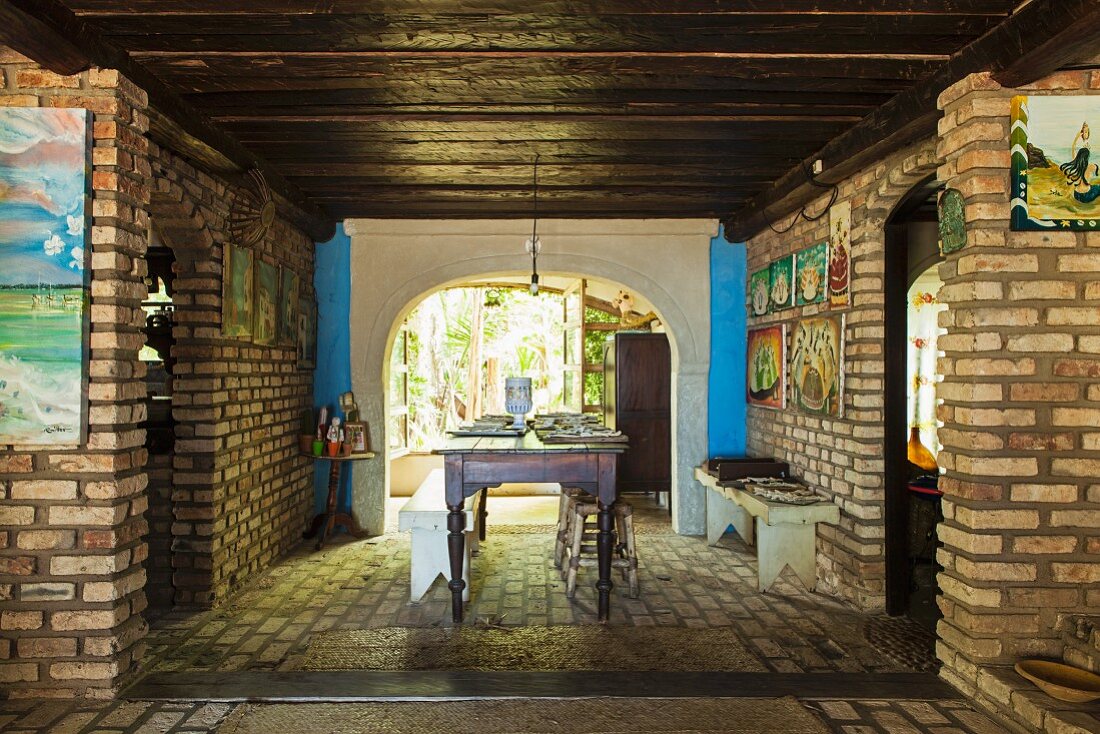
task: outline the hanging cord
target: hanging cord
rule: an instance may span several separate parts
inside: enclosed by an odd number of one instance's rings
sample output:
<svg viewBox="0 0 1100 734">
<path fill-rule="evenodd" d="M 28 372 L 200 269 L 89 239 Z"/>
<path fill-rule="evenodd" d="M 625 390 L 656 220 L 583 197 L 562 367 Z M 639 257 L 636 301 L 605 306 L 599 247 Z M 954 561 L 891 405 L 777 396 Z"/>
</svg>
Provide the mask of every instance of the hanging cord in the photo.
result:
<svg viewBox="0 0 1100 734">
<path fill-rule="evenodd" d="M 538 169 L 540 154 L 536 153 L 533 169 L 533 218 L 531 244 L 532 266 L 532 293 L 537 292 L 538 277 L 537 268 L 537 259 L 539 248 L 539 243 L 537 237 L 538 203 Z"/>
<path fill-rule="evenodd" d="M 829 200 L 818 214 L 812 216 L 807 214 L 805 205 L 799 211 L 794 214 L 789 224 L 781 229 L 776 227 L 767 215 L 766 206 L 762 209 L 761 214 L 768 227 L 777 234 L 785 234 L 793 228 L 800 218 L 810 222 L 819 220 L 828 213 L 829 209 L 834 205 L 838 197 L 839 189 L 837 185 L 822 183 L 816 180 L 811 170 L 803 160 L 800 165 L 807 180 L 812 186 L 831 191 Z"/>
</svg>

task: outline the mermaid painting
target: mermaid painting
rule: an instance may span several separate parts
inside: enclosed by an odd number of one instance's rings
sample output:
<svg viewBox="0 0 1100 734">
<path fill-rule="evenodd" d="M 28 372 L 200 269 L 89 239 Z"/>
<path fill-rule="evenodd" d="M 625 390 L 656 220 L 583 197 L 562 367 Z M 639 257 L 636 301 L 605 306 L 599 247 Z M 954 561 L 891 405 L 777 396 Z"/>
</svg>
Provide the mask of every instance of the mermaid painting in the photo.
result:
<svg viewBox="0 0 1100 734">
<path fill-rule="evenodd" d="M 1077 133 L 1071 146 L 1072 160 L 1059 166 L 1069 184 L 1073 186 L 1073 197 L 1079 202 L 1088 204 L 1100 198 L 1100 183 L 1091 183 L 1100 173 L 1100 167 L 1095 163 L 1090 163 L 1090 153 L 1089 142 L 1090 132 L 1088 124 L 1084 121 L 1081 128 Z"/>
</svg>

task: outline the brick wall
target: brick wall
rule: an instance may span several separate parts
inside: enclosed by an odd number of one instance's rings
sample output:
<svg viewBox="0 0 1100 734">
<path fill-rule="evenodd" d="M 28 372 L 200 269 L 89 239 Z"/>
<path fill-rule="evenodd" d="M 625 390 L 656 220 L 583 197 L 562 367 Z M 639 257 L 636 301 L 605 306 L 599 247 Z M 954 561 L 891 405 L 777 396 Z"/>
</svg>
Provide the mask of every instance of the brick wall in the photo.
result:
<svg viewBox="0 0 1100 734">
<path fill-rule="evenodd" d="M 842 420 L 799 412 L 789 400 L 787 410 L 777 411 L 749 405 L 747 420 L 748 450 L 751 455 L 772 456 L 789 462 L 793 473 L 833 499 L 842 509 L 840 525 L 818 525 L 818 560 L 820 585 L 866 609 L 877 609 L 885 603 L 884 498 L 882 446 L 883 440 L 884 226 L 889 213 L 913 187 L 934 172 L 936 165 L 933 141 L 906 149 L 840 183 L 838 200 L 852 203 L 852 305 L 838 312 L 821 303 L 759 317 L 749 317 L 749 328 L 781 322 L 788 324 L 788 349 L 795 322 L 804 315 L 838 313 L 846 314 L 844 411 Z M 829 215 L 813 222 L 802 220 L 782 234 L 767 229 L 747 242 L 749 276 L 775 259 L 828 239 Z M 822 211 L 829 197 L 824 197 L 806 207 L 811 214 Z M 782 229 L 791 221 L 786 216 L 775 228 Z"/>
<path fill-rule="evenodd" d="M 1045 708 L 1049 700 L 1000 667 L 1027 656 L 1063 657 L 1062 632 L 1067 615 L 1100 615 L 1100 489 L 1100 390 L 1095 383 L 1100 371 L 1100 233 L 1009 232 L 1010 98 L 1016 94 L 1100 94 L 1100 71 L 1063 72 L 1020 90 L 1003 89 L 986 75 L 973 75 L 943 92 L 939 101 L 942 111 L 940 153 L 945 160 L 938 177 L 965 195 L 968 245 L 940 266 L 945 285 L 939 298 L 951 306 L 945 317 L 949 335 L 941 340 L 943 450 L 939 460 L 946 467 L 941 586 L 944 616 L 940 629 L 943 676 L 987 706 L 996 708 L 1032 728 L 1061 731 Z"/>
<path fill-rule="evenodd" d="M 23 58 L 0 49 L 3 80 L 0 104 L 11 106 L 83 107 L 92 110 L 94 138 L 91 210 L 91 338 L 88 440 L 79 450 L 47 451 L 0 447 L 0 598 L 4 599 L 0 622 L 0 682 L 15 695 L 108 695 L 119 678 L 142 653 L 146 545 L 143 541 L 146 482 L 144 436 L 137 426 L 145 417 L 143 368 L 136 357 L 143 342 L 141 302 L 147 292 L 143 279 L 148 185 L 146 94 L 112 71 L 94 71 L 62 78 L 28 65 Z"/>
<path fill-rule="evenodd" d="M 125 679 L 143 652 L 147 544 L 145 515 L 151 490 L 160 500 L 154 519 L 168 525 L 172 590 L 162 588 L 169 575 L 161 565 L 154 576 L 159 600 L 208 605 L 222 601 L 231 590 L 295 544 L 313 506 L 312 465 L 297 455 L 298 411 L 312 404 L 312 373 L 296 370 L 294 347 L 262 347 L 220 336 L 222 254 L 233 185 L 199 171 L 177 155 L 148 141 L 147 95 L 113 71 L 96 70 L 65 78 L 42 71 L 17 54 L 0 49 L 0 105 L 85 107 L 93 111 L 94 143 L 92 172 L 90 426 L 88 443 L 73 451 L 35 451 L 0 446 L 0 686 L 14 696 L 110 696 Z M 143 343 L 147 235 L 150 215 L 174 253 L 176 320 L 173 414 L 179 426 L 172 466 L 154 466 L 157 486 L 149 490 L 144 446 L 145 370 L 137 355 Z M 279 219 L 262 241 L 252 247 L 258 258 L 296 270 L 306 292 L 312 290 L 313 246 L 305 234 Z"/>
</svg>

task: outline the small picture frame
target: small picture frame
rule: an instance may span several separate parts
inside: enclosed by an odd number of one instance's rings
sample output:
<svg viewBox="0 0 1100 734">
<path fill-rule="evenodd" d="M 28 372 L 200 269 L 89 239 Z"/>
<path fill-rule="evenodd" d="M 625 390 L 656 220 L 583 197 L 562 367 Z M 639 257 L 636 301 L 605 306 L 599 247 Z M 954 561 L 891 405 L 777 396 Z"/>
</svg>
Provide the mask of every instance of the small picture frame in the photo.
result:
<svg viewBox="0 0 1100 734">
<path fill-rule="evenodd" d="M 370 452 L 368 426 L 366 422 L 346 422 L 344 426 L 345 434 L 345 444 L 350 447 L 350 454 L 361 454 Z"/>
</svg>

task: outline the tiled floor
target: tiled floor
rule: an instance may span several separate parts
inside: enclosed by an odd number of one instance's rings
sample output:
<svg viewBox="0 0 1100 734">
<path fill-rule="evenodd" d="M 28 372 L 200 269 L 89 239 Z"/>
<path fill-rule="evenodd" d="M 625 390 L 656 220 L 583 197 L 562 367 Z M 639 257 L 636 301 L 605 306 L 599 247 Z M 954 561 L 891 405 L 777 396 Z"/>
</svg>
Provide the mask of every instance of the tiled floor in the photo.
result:
<svg viewBox="0 0 1100 734">
<path fill-rule="evenodd" d="M 449 626 L 449 594 L 440 580 L 420 605 L 408 603 L 409 542 L 405 534 L 390 532 L 378 538 L 352 542 L 341 536 L 319 554 L 308 543 L 255 581 L 221 609 L 205 612 L 174 611 L 153 622 L 146 669 L 158 671 L 294 670 L 315 631 L 390 626 Z M 732 626 L 768 669 L 775 672 L 897 672 L 914 669 L 903 663 L 913 652 L 895 658 L 867 641 L 871 619 L 831 598 L 805 590 L 792 575 L 786 576 L 765 595 L 756 591 L 754 556 L 736 537 L 729 536 L 713 549 L 700 539 L 673 535 L 663 510 L 649 508 L 638 511 L 642 596 L 635 601 L 626 597 L 623 584 L 612 593 L 612 624 L 697 627 Z M 595 594 L 587 577 L 572 602 L 564 597 L 564 585 L 549 559 L 554 536 L 546 532 L 555 520 L 557 498 L 493 498 L 489 507 L 489 538 L 474 563 L 468 621 L 505 625 L 594 624 Z M 226 704 L 190 705 L 120 702 L 85 703 L 6 703 L 0 713 L 0 732 L 176 732 L 213 731 L 232 707 Z M 987 734 L 1001 730 L 960 702 L 861 701 L 855 690 L 851 701 L 804 701 L 836 731 L 846 734 L 929 732 L 936 734 Z"/>
</svg>

